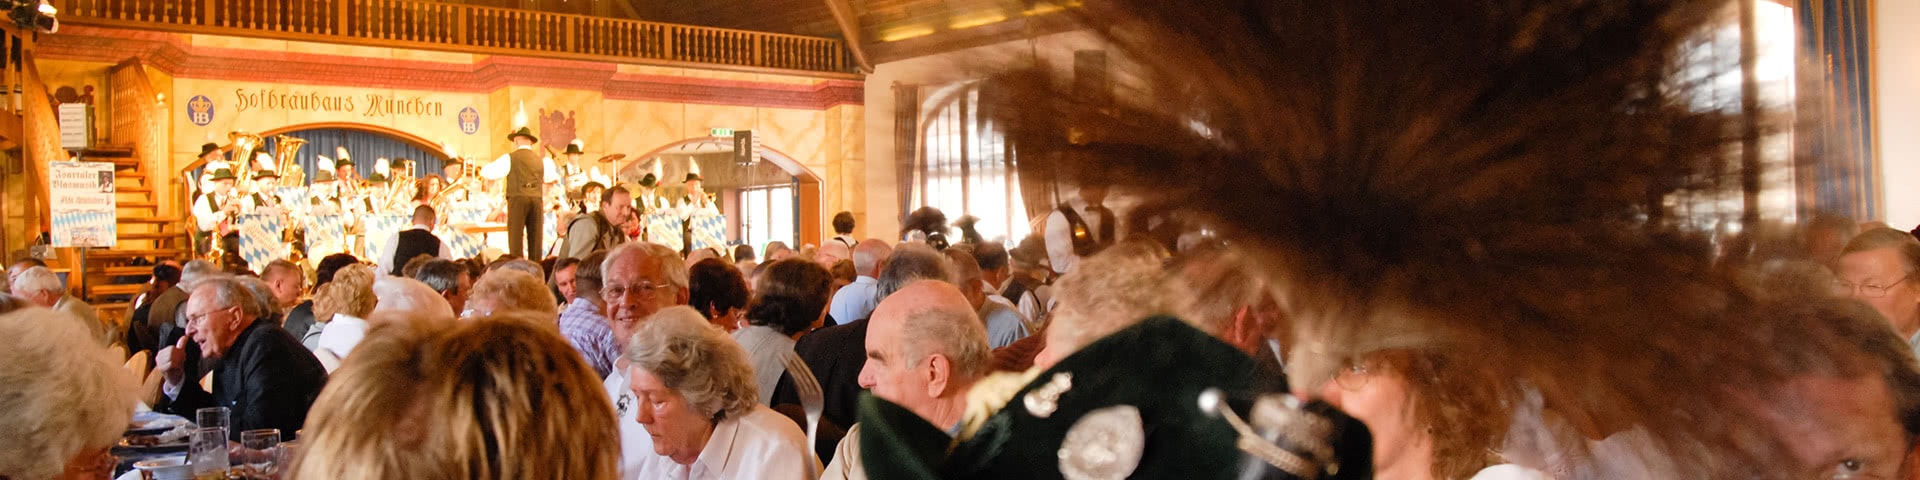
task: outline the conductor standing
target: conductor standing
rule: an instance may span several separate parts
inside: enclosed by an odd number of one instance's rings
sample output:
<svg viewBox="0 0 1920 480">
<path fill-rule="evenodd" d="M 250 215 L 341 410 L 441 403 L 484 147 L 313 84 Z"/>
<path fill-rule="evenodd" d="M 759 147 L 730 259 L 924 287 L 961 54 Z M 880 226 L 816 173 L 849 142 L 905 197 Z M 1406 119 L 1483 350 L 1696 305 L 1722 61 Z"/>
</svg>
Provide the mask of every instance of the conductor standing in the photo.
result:
<svg viewBox="0 0 1920 480">
<path fill-rule="evenodd" d="M 529 254 L 538 255 L 543 251 L 543 225 L 544 221 L 543 194 L 544 171 L 541 157 L 532 146 L 539 141 L 527 127 L 522 127 L 507 136 L 516 146 L 504 159 L 510 162 L 504 188 L 507 210 L 507 230 L 509 241 L 509 253 L 524 258 Z"/>
</svg>

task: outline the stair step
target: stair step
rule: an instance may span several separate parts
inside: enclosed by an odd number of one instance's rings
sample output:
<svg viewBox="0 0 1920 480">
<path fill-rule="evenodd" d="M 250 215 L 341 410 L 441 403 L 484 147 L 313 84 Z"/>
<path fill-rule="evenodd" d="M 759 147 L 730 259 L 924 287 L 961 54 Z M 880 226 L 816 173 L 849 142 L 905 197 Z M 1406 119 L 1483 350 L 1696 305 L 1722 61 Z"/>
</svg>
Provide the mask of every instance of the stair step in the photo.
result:
<svg viewBox="0 0 1920 480">
<path fill-rule="evenodd" d="M 152 193 L 153 189 L 150 187 L 142 185 L 143 186 L 121 187 L 116 187 L 116 193 Z"/>
<path fill-rule="evenodd" d="M 145 277 L 151 275 L 153 266 L 115 266 L 111 267 L 90 268 L 87 276 L 96 278 L 109 277 Z"/>
<path fill-rule="evenodd" d="M 136 208 L 155 209 L 159 208 L 158 203 L 151 201 L 135 201 L 131 202 L 116 202 L 116 208 Z"/>
<path fill-rule="evenodd" d="M 186 249 L 176 248 L 168 249 L 116 249 L 93 251 L 88 253 L 89 258 L 110 259 L 121 259 L 143 257 L 178 258 L 186 254 Z"/>
<path fill-rule="evenodd" d="M 121 224 L 137 223 L 142 224 L 176 224 L 183 221 L 180 217 L 142 217 L 138 218 L 126 217 L 120 217 L 115 220 Z"/>
<path fill-rule="evenodd" d="M 116 302 L 114 303 L 92 303 L 97 313 L 102 319 L 113 319 L 117 320 L 126 318 L 131 306 L 129 302 Z"/>
<path fill-rule="evenodd" d="M 84 158 L 131 158 L 134 152 L 132 146 L 114 145 L 107 145 L 84 149 L 79 151 L 80 156 Z"/>
<path fill-rule="evenodd" d="M 115 173 L 116 178 L 138 179 L 145 180 L 146 176 L 144 172 L 123 170 L 116 170 Z"/>
<path fill-rule="evenodd" d="M 181 233 L 157 232 L 119 232 L 116 237 L 120 240 L 164 240 L 185 238 L 185 234 Z"/>
<path fill-rule="evenodd" d="M 113 295 L 130 295 L 137 294 L 147 286 L 141 283 L 129 283 L 127 284 L 106 284 L 102 285 L 88 284 L 87 288 L 90 296 Z"/>
</svg>

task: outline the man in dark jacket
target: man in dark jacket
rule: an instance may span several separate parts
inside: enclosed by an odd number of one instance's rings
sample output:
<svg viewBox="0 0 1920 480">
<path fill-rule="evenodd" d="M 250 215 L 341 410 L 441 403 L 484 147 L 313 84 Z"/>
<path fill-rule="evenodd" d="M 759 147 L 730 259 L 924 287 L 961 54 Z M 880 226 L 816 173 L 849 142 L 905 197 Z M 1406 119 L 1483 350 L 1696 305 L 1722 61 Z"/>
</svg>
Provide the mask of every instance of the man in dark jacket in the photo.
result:
<svg viewBox="0 0 1920 480">
<path fill-rule="evenodd" d="M 321 365 L 298 341 L 273 322 L 263 319 L 247 288 L 231 278 L 216 278 L 197 284 L 185 308 L 189 321 L 188 336 L 160 353 L 155 368 L 166 373 L 161 397 L 154 410 L 191 417 L 198 408 L 221 406 L 231 409 L 229 436 L 237 440 L 241 431 L 265 428 L 278 428 L 283 438 L 291 438 L 302 427 L 308 411 L 325 382 L 326 373 Z M 202 358 L 213 361 L 213 391 L 202 390 L 197 378 L 187 378 L 188 364 L 199 360 L 187 358 L 189 340 L 200 348 Z"/>
<path fill-rule="evenodd" d="M 500 159 L 510 162 L 503 189 L 507 202 L 509 253 L 520 257 L 538 259 L 543 255 L 544 193 L 544 163 L 533 145 L 539 142 L 529 128 L 522 127 L 509 135 L 508 139 L 514 143 L 515 148 Z"/>
<path fill-rule="evenodd" d="M 153 267 L 148 290 L 139 301 L 139 305 L 130 317 L 126 342 L 131 352 L 156 350 L 161 346 L 163 327 L 173 323 L 177 311 L 187 298 L 186 292 L 178 287 L 181 277 L 181 267 L 167 262 Z"/>
</svg>

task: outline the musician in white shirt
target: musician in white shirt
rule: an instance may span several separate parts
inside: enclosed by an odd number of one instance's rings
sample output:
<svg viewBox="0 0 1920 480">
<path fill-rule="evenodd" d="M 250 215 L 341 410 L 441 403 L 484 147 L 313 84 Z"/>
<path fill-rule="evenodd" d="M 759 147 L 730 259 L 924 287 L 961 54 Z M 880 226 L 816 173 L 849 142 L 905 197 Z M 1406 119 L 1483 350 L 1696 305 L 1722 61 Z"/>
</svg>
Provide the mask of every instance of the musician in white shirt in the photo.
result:
<svg viewBox="0 0 1920 480">
<path fill-rule="evenodd" d="M 218 233 L 223 251 L 232 252 L 237 249 L 237 233 L 231 229 L 231 216 L 239 214 L 241 204 L 231 197 L 235 181 L 235 176 L 231 169 L 223 167 L 214 170 L 210 173 L 208 190 L 194 200 L 191 212 L 195 221 L 195 236 L 202 254 L 211 246 L 211 241 Z"/>
</svg>

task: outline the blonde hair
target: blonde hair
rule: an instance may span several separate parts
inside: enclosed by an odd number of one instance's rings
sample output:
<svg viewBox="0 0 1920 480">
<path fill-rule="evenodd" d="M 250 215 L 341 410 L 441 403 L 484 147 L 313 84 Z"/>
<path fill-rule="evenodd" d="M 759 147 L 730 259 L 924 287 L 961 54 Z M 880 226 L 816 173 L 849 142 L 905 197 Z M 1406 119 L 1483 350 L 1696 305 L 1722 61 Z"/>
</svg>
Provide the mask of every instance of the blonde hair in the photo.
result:
<svg viewBox="0 0 1920 480">
<path fill-rule="evenodd" d="M 686 399 L 686 403 L 696 411 L 717 421 L 745 416 L 758 405 L 758 389 L 753 370 L 742 347 L 723 331 L 713 327 L 692 307 L 676 306 L 659 311 L 641 323 L 627 345 L 625 356 L 632 366 L 649 372 Z"/>
<path fill-rule="evenodd" d="M 544 282 L 539 278 L 522 271 L 510 269 L 490 271 L 474 284 L 469 303 L 491 304 L 494 313 L 510 311 L 526 311 L 546 315 L 545 323 L 552 324 L 556 322 L 558 313 L 557 301 Z"/>
<path fill-rule="evenodd" d="M 1145 241 L 1126 241 L 1081 261 L 1074 271 L 1061 278 L 1054 289 L 1055 307 L 1051 310 L 1049 323 L 1046 327 L 1049 347 L 1061 346 L 1060 358 L 1098 339 L 1136 324 L 1152 315 L 1169 313 L 1175 310 L 1166 292 L 1169 280 L 1162 266 L 1168 255 L 1163 247 Z"/>
<path fill-rule="evenodd" d="M 332 280 L 318 289 L 314 299 L 314 311 L 316 321 L 330 321 L 336 313 L 363 319 L 368 317 L 374 309 L 376 301 L 372 288 L 376 275 L 370 266 L 356 263 L 340 268 L 335 274 Z"/>
<path fill-rule="evenodd" d="M 597 378 L 573 348 L 553 330 L 539 328 L 531 312 L 508 312 L 464 322 L 438 319 L 377 323 L 333 377 L 312 408 L 301 456 L 290 469 L 293 478 L 328 479 L 423 478 L 498 479 L 538 478 L 615 479 L 620 450 L 614 411 Z"/>
<path fill-rule="evenodd" d="M 60 476 L 68 461 L 88 450 L 109 447 L 121 436 L 131 417 L 131 406 L 137 403 L 133 381 L 108 350 L 90 340 L 95 337 L 68 315 L 41 308 L 29 308 L 0 315 L 0 386 L 0 403 L 8 406 L 0 411 L 0 477 L 27 480 Z"/>
</svg>

